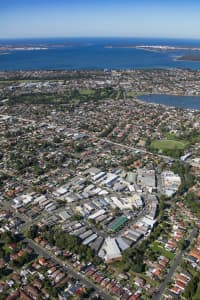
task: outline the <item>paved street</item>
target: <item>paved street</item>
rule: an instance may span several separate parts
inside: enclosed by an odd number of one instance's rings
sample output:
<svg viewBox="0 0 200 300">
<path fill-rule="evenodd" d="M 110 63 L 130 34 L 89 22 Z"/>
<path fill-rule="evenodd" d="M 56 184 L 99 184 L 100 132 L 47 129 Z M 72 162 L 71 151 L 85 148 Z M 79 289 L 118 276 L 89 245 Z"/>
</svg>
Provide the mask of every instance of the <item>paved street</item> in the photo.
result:
<svg viewBox="0 0 200 300">
<path fill-rule="evenodd" d="M 155 155 L 154 153 L 148 151 L 143 149 L 137 148 L 130 146 L 115 142 L 111 141 L 107 139 L 100 138 L 100 140 L 101 140 L 108 143 L 124 148 L 134 151 L 146 154 Z M 178 160 L 180 159 L 175 159 L 168 156 L 162 155 L 157 153 L 156 155 L 166 160 Z"/>
<path fill-rule="evenodd" d="M 70 264 L 65 261 L 66 262 L 64 262 L 39 245 L 34 242 L 33 240 L 29 239 L 25 239 L 25 240 L 28 244 L 37 254 L 49 259 L 49 258 L 57 264 L 58 264 L 63 267 L 68 274 L 79 280 L 83 283 L 88 287 L 94 289 L 96 293 L 104 297 L 105 300 L 112 300 L 116 299 L 104 291 L 101 287 L 97 285 L 79 272 L 73 268 L 72 268 Z M 22 227 L 23 230 L 31 225 L 32 222 L 25 216 L 23 216 L 12 209 L 11 208 L 9 202 L 4 202 L 1 204 L 5 207 L 3 208 L 9 209 L 14 212 L 16 217 L 20 218 L 21 220 L 25 222 Z"/>
<path fill-rule="evenodd" d="M 28 244 L 37 254 L 42 256 L 53 261 L 57 264 L 64 268 L 64 269 L 68 274 L 81 281 L 86 286 L 95 290 L 95 292 L 104 297 L 105 300 L 113 300 L 117 298 L 115 298 L 105 292 L 101 287 L 97 285 L 79 272 L 77 271 L 68 263 L 66 261 L 64 262 L 48 251 L 37 244 L 32 240 L 28 239 L 25 239 L 25 240 Z"/>
<path fill-rule="evenodd" d="M 154 296 L 153 296 L 152 300 L 160 300 L 168 284 L 172 279 L 174 274 L 175 274 L 177 268 L 180 264 L 186 251 L 187 251 L 187 247 L 186 249 L 179 252 L 174 261 L 173 264 L 170 269 L 168 273 L 168 274 L 165 279 L 161 284 L 159 288 L 159 292 Z M 194 228 L 189 238 L 189 242 L 191 243 L 191 242 L 195 236 L 197 232 L 197 230 L 198 229 Z"/>
<path fill-rule="evenodd" d="M 82 282 L 88 287 L 94 288 L 95 292 L 104 297 L 104 299 L 109 300 L 116 299 L 111 296 L 103 289 L 92 281 L 76 270 L 68 263 L 64 262 L 48 251 L 44 248 L 37 244 L 33 241 L 29 239 L 26 239 L 27 242 L 32 249 L 38 254 L 47 258 L 51 258 L 56 264 L 58 264 L 64 268 L 66 272 Z M 158 292 L 153 298 L 153 300 L 160 300 L 168 284 L 171 280 L 177 268 L 180 264 L 186 251 L 184 250 L 179 252 L 176 256 L 170 269 L 165 279 L 161 284 Z M 9 210 L 13 211 L 14 215 L 22 220 L 25 223 L 21 225 L 20 230 L 21 231 L 29 227 L 33 222 L 30 217 L 20 214 L 13 208 L 11 206 L 9 201 L 3 201 L 2 206 Z M 128 149 L 137 152 L 145 153 L 152 154 L 152 153 L 145 150 L 138 149 L 133 147 L 114 142 L 107 139 L 100 138 L 101 141 L 114 145 Z M 138 216 L 134 219 L 133 224 L 141 217 L 146 214 L 146 208 L 139 212 Z M 190 233 L 189 241 L 191 242 L 195 235 L 197 230 L 195 229 Z M 156 154 L 159 156 L 167 160 L 171 160 L 171 158 L 166 156 Z M 91 225 L 94 232 L 98 232 L 95 227 Z M 114 192 L 108 188 L 105 188 L 110 192 Z M 160 186 L 160 177 L 157 184 Z M 102 236 L 106 237 L 106 233 L 105 236 L 102 232 Z M 74 205 L 76 204 L 71 204 Z"/>
</svg>

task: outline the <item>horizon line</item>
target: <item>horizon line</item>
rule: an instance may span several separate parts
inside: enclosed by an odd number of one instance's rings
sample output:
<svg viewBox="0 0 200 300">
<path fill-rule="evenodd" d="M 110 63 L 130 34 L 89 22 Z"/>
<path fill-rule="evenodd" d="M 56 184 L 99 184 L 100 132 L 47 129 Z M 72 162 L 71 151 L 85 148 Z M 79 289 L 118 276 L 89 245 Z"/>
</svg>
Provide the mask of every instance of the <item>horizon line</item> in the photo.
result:
<svg viewBox="0 0 200 300">
<path fill-rule="evenodd" d="M 165 39 L 184 40 L 199 40 L 200 42 L 200 37 L 181 37 L 159 36 L 50 36 L 36 37 L 38 36 L 29 37 L 25 36 L 27 37 L 0 37 L 0 40 L 11 40 L 30 39 L 87 39 L 91 38 L 100 39 L 129 39 Z"/>
</svg>

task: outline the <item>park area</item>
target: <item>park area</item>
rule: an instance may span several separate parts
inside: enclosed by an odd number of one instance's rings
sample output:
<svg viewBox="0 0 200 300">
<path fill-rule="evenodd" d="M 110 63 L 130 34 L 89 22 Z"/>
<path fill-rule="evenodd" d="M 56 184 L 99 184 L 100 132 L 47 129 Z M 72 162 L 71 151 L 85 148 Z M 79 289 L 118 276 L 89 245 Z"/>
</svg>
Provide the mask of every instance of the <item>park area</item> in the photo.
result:
<svg viewBox="0 0 200 300">
<path fill-rule="evenodd" d="M 159 253 L 159 255 L 162 255 L 170 259 L 171 260 L 173 260 L 175 256 L 175 254 L 165 249 L 164 246 L 157 241 L 156 240 L 153 244 L 152 242 L 151 249 L 152 250 L 157 253 Z"/>
<path fill-rule="evenodd" d="M 151 146 L 151 148 L 157 149 L 162 151 L 165 150 L 183 150 L 186 146 L 187 142 L 185 141 L 180 141 L 174 140 L 167 139 L 163 140 L 156 140 L 152 141 Z"/>
</svg>

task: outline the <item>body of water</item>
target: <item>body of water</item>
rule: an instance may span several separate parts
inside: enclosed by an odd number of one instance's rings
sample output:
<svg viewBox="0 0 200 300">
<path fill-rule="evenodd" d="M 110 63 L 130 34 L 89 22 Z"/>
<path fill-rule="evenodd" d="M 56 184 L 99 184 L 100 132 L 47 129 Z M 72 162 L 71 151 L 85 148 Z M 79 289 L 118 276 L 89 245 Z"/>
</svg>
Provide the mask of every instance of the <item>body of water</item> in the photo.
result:
<svg viewBox="0 0 200 300">
<path fill-rule="evenodd" d="M 31 44 L 36 46 L 42 44 L 55 45 L 45 50 L 26 50 L 0 51 L 0 70 L 72 70 L 87 69 L 85 70 L 98 69 L 139 69 L 162 68 L 181 68 L 200 69 L 200 62 L 177 61 L 175 57 L 191 54 L 191 50 L 183 50 L 156 52 L 133 48 L 117 48 L 116 46 L 156 45 L 163 45 L 189 47 L 200 47 L 200 41 L 192 40 L 151 39 L 127 38 L 85 38 L 77 39 L 53 39 L 9 40 L 0 40 L 0 45 L 6 45 L 10 44 L 15 45 L 24 45 Z M 62 47 L 56 47 L 56 44 L 66 44 Z M 194 54 L 200 54 L 200 51 L 195 51 Z M 106 47 L 108 46 L 115 46 L 112 48 Z"/>
<path fill-rule="evenodd" d="M 200 97 L 198 96 L 181 96 L 157 94 L 147 94 L 149 95 L 144 95 L 138 96 L 138 100 L 139 99 L 148 103 L 163 104 L 161 105 L 173 106 L 181 108 L 185 108 L 189 109 L 200 110 Z"/>
</svg>

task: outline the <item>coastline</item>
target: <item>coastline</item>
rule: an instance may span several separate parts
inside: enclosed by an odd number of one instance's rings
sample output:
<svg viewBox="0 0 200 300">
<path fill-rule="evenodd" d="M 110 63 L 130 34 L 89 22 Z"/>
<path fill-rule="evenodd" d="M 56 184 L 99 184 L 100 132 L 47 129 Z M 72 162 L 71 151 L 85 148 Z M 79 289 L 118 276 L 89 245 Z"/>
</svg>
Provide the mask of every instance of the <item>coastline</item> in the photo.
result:
<svg viewBox="0 0 200 300">
<path fill-rule="evenodd" d="M 196 43 L 189 41 L 170 40 L 164 39 L 159 41 L 155 39 L 134 39 L 129 38 L 125 39 L 104 39 L 86 38 L 84 39 L 41 39 L 19 40 L 14 40 L 0 41 L 0 54 L 9 52 L 12 56 L 0 56 L 0 69 L 9 71 L 20 70 L 32 70 L 34 71 L 43 69 L 56 70 L 106 70 L 128 70 L 141 69 L 145 70 L 156 69 L 183 69 L 200 70 L 200 62 L 194 63 L 188 60 L 178 60 L 170 55 L 182 55 L 188 53 L 185 51 L 176 51 L 173 49 L 191 49 L 195 50 L 200 49 L 200 42 Z M 163 44 L 170 46 L 161 46 Z M 186 45 L 185 47 L 180 45 Z"/>
<path fill-rule="evenodd" d="M 79 44 L 43 44 L 29 44 L 29 43 L 21 45 L 22 44 L 18 44 L 2 45 L 0 42 L 0 54 L 2 50 L 3 51 L 26 51 L 41 50 L 56 49 L 63 48 L 67 47 L 65 48 L 76 46 L 82 46 Z"/>
<path fill-rule="evenodd" d="M 200 53 L 198 57 L 190 56 L 181 56 L 176 58 L 175 61 L 181 61 L 185 62 L 183 61 L 188 62 L 200 62 Z"/>
<path fill-rule="evenodd" d="M 186 51 L 200 51 L 200 47 L 183 47 L 177 46 L 159 45 L 108 45 L 103 48 L 126 48 L 135 49 L 150 50 L 158 52 L 173 51 L 181 50 Z"/>
<path fill-rule="evenodd" d="M 195 111 L 200 111 L 200 105 L 198 106 L 191 107 L 187 107 L 187 104 L 189 104 L 190 102 L 187 103 L 187 101 L 186 99 L 189 98 L 188 101 L 191 99 L 199 99 L 199 104 L 200 102 L 200 95 L 185 95 L 169 94 L 149 93 L 145 93 L 147 94 L 139 95 L 138 96 L 137 100 L 141 102 L 142 103 L 148 104 L 165 107 L 169 107 L 171 108 L 184 110 Z M 141 98 L 143 97 L 149 97 L 155 96 L 156 100 L 160 97 L 162 101 L 162 98 L 166 98 L 166 100 L 168 96 L 170 100 L 170 97 L 174 98 L 175 100 L 179 100 L 179 98 L 185 98 L 186 102 L 185 102 L 181 107 L 179 102 L 171 103 L 164 103 L 154 102 L 153 100 L 149 101 L 148 98 L 146 100 Z M 140 98 L 138 97 L 142 97 Z M 172 98 L 171 100 L 173 100 Z M 135 101 L 135 98 L 134 99 Z"/>
</svg>

